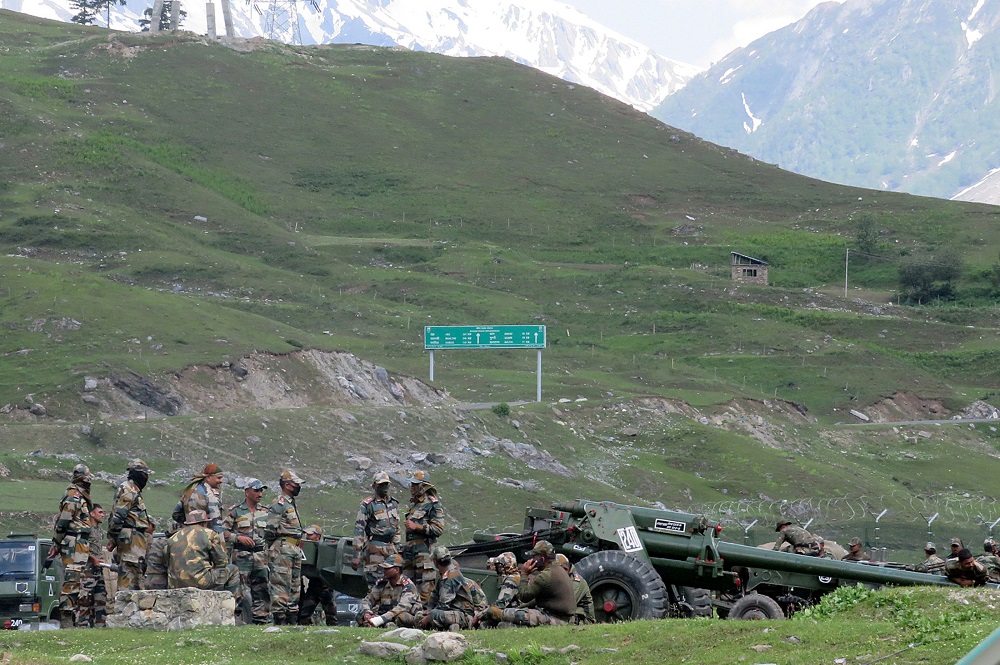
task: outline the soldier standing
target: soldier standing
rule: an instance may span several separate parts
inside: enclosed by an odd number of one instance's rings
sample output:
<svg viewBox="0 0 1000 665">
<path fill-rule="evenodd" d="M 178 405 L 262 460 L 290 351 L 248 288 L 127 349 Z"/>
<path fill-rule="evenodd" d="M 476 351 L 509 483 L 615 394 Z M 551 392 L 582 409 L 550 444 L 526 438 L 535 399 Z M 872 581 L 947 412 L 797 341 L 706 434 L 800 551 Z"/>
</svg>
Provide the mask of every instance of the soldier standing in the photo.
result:
<svg viewBox="0 0 1000 665">
<path fill-rule="evenodd" d="M 489 608 L 488 600 L 478 583 L 464 576 L 446 547 L 436 545 L 431 554 L 431 558 L 437 568 L 437 582 L 424 611 L 416 622 L 418 627 L 452 630 L 472 628 L 476 618 Z"/>
<path fill-rule="evenodd" d="M 173 521 L 178 524 L 184 524 L 188 513 L 193 510 L 203 510 L 209 518 L 209 527 L 221 535 L 225 534 L 226 529 L 223 523 L 221 496 L 220 488 L 224 479 L 224 473 L 216 463 L 210 463 L 205 465 L 201 473 L 193 475 L 190 482 L 183 491 L 180 499 L 172 514 Z"/>
<path fill-rule="evenodd" d="M 819 552 L 819 547 L 817 538 L 806 530 L 801 527 L 792 524 L 792 522 L 786 520 L 778 522 L 775 531 L 779 533 L 778 537 L 772 549 L 776 551 L 780 551 L 784 543 L 787 542 L 791 545 L 795 553 L 812 556 L 817 556 Z"/>
<path fill-rule="evenodd" d="M 337 624 L 337 609 L 333 589 L 319 577 L 309 578 L 302 576 L 301 580 L 298 623 L 302 625 L 313 625 L 315 619 L 318 625 L 319 616 L 313 616 L 318 614 L 317 608 L 322 608 L 326 625 L 332 626 Z M 304 540 L 315 542 L 322 542 L 322 531 L 319 524 L 310 524 L 304 531 Z"/>
<path fill-rule="evenodd" d="M 244 502 L 230 507 L 224 519 L 225 537 L 227 545 L 232 553 L 232 561 L 240 571 L 241 579 L 245 587 L 249 588 L 252 600 L 252 619 L 254 624 L 267 624 L 270 620 L 269 564 L 264 532 L 267 524 L 268 510 L 261 502 L 263 492 L 267 488 L 260 479 L 248 478 L 244 487 L 245 497 Z"/>
<path fill-rule="evenodd" d="M 398 554 L 391 554 L 379 565 L 383 570 L 382 576 L 362 602 L 358 617 L 359 626 L 379 627 L 391 623 L 398 627 L 410 627 L 414 626 L 416 616 L 422 607 L 417 590 L 412 581 L 401 573 L 402 557 Z"/>
<path fill-rule="evenodd" d="M 390 479 L 386 472 L 376 472 L 373 478 L 373 494 L 362 501 L 357 516 L 352 543 L 355 555 L 351 563 L 353 570 L 359 570 L 363 565 L 369 590 L 381 577 L 384 570 L 380 564 L 392 555 L 398 553 L 401 539 L 399 528 L 399 516 L 398 501 L 389 495 Z"/>
<path fill-rule="evenodd" d="M 65 491 L 54 526 L 53 544 L 48 553 L 48 558 L 53 559 L 58 555 L 61 559 L 64 571 L 64 578 L 60 593 L 60 622 L 62 628 L 71 628 L 80 624 L 80 612 L 79 599 L 81 591 L 81 579 L 89 560 L 89 540 L 91 532 L 90 512 L 91 508 L 90 493 L 92 474 L 85 464 L 77 464 L 72 471 L 71 485 Z"/>
<path fill-rule="evenodd" d="M 292 471 L 287 469 L 282 472 L 279 482 L 281 494 L 270 504 L 264 535 L 268 547 L 269 563 L 269 588 L 272 617 L 275 625 L 296 625 L 298 620 L 299 598 L 301 579 L 301 566 L 303 529 L 296 507 L 295 498 L 300 492 L 303 481 Z"/>
<path fill-rule="evenodd" d="M 184 526 L 167 539 L 165 550 L 168 574 L 168 589 L 193 588 L 208 590 L 231 591 L 239 605 L 243 595 L 240 583 L 239 572 L 235 566 L 229 562 L 223 538 L 209 527 L 209 519 L 204 511 L 194 509 L 188 513 Z"/>
<path fill-rule="evenodd" d="M 84 568 L 84 572 L 81 578 L 81 589 L 79 597 L 80 611 L 78 618 L 78 627 L 104 627 L 106 622 L 107 598 L 107 587 L 105 577 L 107 562 L 103 543 L 102 524 L 105 518 L 105 512 L 101 504 L 93 503 L 90 513 L 91 531 L 89 545 L 89 559 Z"/>
<path fill-rule="evenodd" d="M 409 478 L 411 495 L 410 504 L 405 521 L 406 538 L 402 551 L 404 564 L 403 573 L 413 580 L 420 594 L 422 602 L 428 601 L 435 586 L 437 570 L 430 553 L 444 529 L 444 510 L 437 496 L 437 490 L 429 481 L 426 472 L 418 470 Z"/>
<path fill-rule="evenodd" d="M 147 511 L 141 494 L 152 472 L 142 459 L 134 459 L 127 466 L 127 479 L 117 487 L 108 530 L 108 550 L 112 551 L 114 563 L 118 566 L 118 590 L 139 589 L 145 569 L 145 560 L 150 536 L 154 531 L 154 523 Z"/>
</svg>

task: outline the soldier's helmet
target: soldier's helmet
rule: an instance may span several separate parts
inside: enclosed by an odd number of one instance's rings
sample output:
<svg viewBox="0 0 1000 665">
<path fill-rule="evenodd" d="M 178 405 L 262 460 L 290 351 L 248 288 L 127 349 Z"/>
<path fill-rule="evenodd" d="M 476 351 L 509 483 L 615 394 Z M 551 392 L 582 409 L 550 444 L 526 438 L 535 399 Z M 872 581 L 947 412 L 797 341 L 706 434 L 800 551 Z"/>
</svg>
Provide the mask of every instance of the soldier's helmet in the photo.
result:
<svg viewBox="0 0 1000 665">
<path fill-rule="evenodd" d="M 412 476 L 407 479 L 412 484 L 429 483 L 429 475 L 426 471 L 420 470 L 414 471 Z"/>
<path fill-rule="evenodd" d="M 782 520 L 777 523 L 775 530 L 776 532 L 781 531 L 782 527 L 787 526 L 792 524 L 792 522 L 787 520 Z"/>
<path fill-rule="evenodd" d="M 509 572 L 515 570 L 517 567 L 517 562 L 514 553 L 507 551 L 495 557 L 491 557 L 488 561 L 494 565 L 498 572 Z"/>
<path fill-rule="evenodd" d="M 386 569 L 395 567 L 402 568 L 403 564 L 403 560 L 401 554 L 392 554 L 385 559 L 380 565 L 380 567 Z"/>
<path fill-rule="evenodd" d="M 555 557 L 555 551 L 553 546 L 548 540 L 538 540 L 533 549 L 529 550 L 526 554 L 529 556 L 533 556 L 540 555 L 550 559 Z"/>
<path fill-rule="evenodd" d="M 72 475 L 72 479 L 73 483 L 80 482 L 88 483 L 92 482 L 93 476 L 88 466 L 82 463 L 77 465 L 73 468 Z"/>
<path fill-rule="evenodd" d="M 136 458 L 130 461 L 127 467 L 127 471 L 134 471 L 148 475 L 153 473 L 145 462 L 141 459 Z"/>
<path fill-rule="evenodd" d="M 189 525 L 208 522 L 210 521 L 205 510 L 191 510 L 186 517 L 184 524 Z"/>
<path fill-rule="evenodd" d="M 322 531 L 320 525 L 316 524 L 311 524 L 302 531 L 306 535 L 321 535 Z"/>
<path fill-rule="evenodd" d="M 996 541 L 991 537 L 989 537 L 984 540 L 984 551 L 989 553 L 993 553 L 997 545 Z"/>
<path fill-rule="evenodd" d="M 302 485 L 304 481 L 299 477 L 297 476 L 295 472 L 289 469 L 285 469 L 280 476 L 280 483 L 291 482 L 297 484 Z"/>
<path fill-rule="evenodd" d="M 449 550 L 444 546 L 436 546 L 431 553 L 432 559 L 436 562 L 442 564 L 450 562 L 452 560 L 452 556 Z"/>
<path fill-rule="evenodd" d="M 388 473 L 382 471 L 376 472 L 373 476 L 372 487 L 382 484 L 390 483 L 390 478 Z"/>
<path fill-rule="evenodd" d="M 565 555 L 561 553 L 557 553 L 555 556 L 556 563 L 563 567 L 568 569 L 570 565 L 570 561 Z"/>
</svg>

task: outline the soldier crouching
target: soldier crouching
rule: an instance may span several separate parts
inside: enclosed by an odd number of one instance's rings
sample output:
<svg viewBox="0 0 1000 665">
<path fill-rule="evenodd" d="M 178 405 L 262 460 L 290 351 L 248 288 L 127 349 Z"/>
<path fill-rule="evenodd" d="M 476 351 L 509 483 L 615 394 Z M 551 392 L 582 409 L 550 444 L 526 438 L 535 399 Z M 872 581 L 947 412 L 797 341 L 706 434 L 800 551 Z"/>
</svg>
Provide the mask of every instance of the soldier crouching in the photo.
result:
<svg viewBox="0 0 1000 665">
<path fill-rule="evenodd" d="M 484 593 L 479 585 L 462 574 L 459 566 L 445 546 L 436 546 L 431 553 L 431 558 L 437 568 L 437 582 L 425 610 L 417 617 L 417 627 L 424 628 L 455 630 L 471 628 L 475 626 L 475 619 L 488 608 L 488 602 Z"/>
<path fill-rule="evenodd" d="M 391 554 L 381 565 L 382 575 L 362 602 L 358 617 L 358 624 L 362 626 L 380 627 L 391 624 L 397 627 L 413 627 L 416 622 L 416 617 L 421 607 L 418 591 L 412 581 L 401 573 L 403 561 L 399 554 Z"/>
</svg>

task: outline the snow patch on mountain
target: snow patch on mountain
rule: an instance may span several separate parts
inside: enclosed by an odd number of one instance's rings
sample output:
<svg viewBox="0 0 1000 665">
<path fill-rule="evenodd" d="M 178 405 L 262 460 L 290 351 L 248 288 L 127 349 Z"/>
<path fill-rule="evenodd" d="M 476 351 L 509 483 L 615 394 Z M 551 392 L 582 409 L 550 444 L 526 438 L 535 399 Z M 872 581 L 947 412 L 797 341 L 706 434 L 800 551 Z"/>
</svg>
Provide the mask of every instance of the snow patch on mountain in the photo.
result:
<svg viewBox="0 0 1000 665">
<path fill-rule="evenodd" d="M 468 0 L 320 0 L 317 11 L 308 2 L 293 5 L 298 18 L 298 36 L 303 44 L 354 43 L 400 47 L 458 57 L 501 56 L 569 81 L 585 85 L 646 112 L 651 109 L 697 74 L 700 68 L 660 56 L 654 51 L 607 28 L 572 7 L 554 0 L 475 2 Z M 231 1 L 236 37 L 248 38 L 261 36 L 289 42 L 296 38 L 291 28 L 281 35 L 266 26 L 271 4 L 265 0 Z M 65 22 L 76 12 L 70 9 L 70 0 L 0 0 L 0 7 Z M 137 32 L 139 16 L 152 5 L 152 0 L 129 0 L 125 6 L 112 8 L 110 28 Z M 206 3 L 182 2 L 182 7 L 188 14 L 182 28 L 201 34 L 207 33 Z M 222 32 L 221 1 L 215 5 L 217 29 Z M 107 25 L 102 16 L 96 24 Z"/>
</svg>

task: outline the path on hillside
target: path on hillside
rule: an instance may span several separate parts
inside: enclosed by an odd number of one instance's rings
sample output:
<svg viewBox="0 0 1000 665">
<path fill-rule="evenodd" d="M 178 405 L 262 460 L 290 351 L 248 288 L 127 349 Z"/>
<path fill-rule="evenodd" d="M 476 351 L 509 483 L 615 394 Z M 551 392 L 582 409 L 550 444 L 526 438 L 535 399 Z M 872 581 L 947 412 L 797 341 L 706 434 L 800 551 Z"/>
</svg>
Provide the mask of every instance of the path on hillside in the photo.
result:
<svg viewBox="0 0 1000 665">
<path fill-rule="evenodd" d="M 852 423 L 838 422 L 834 425 L 853 427 L 875 426 L 928 425 L 960 424 L 973 423 L 995 423 L 1000 425 L 1000 420 L 988 418 L 971 418 L 969 419 L 922 420 L 904 421 L 874 422 L 864 422 Z"/>
</svg>

